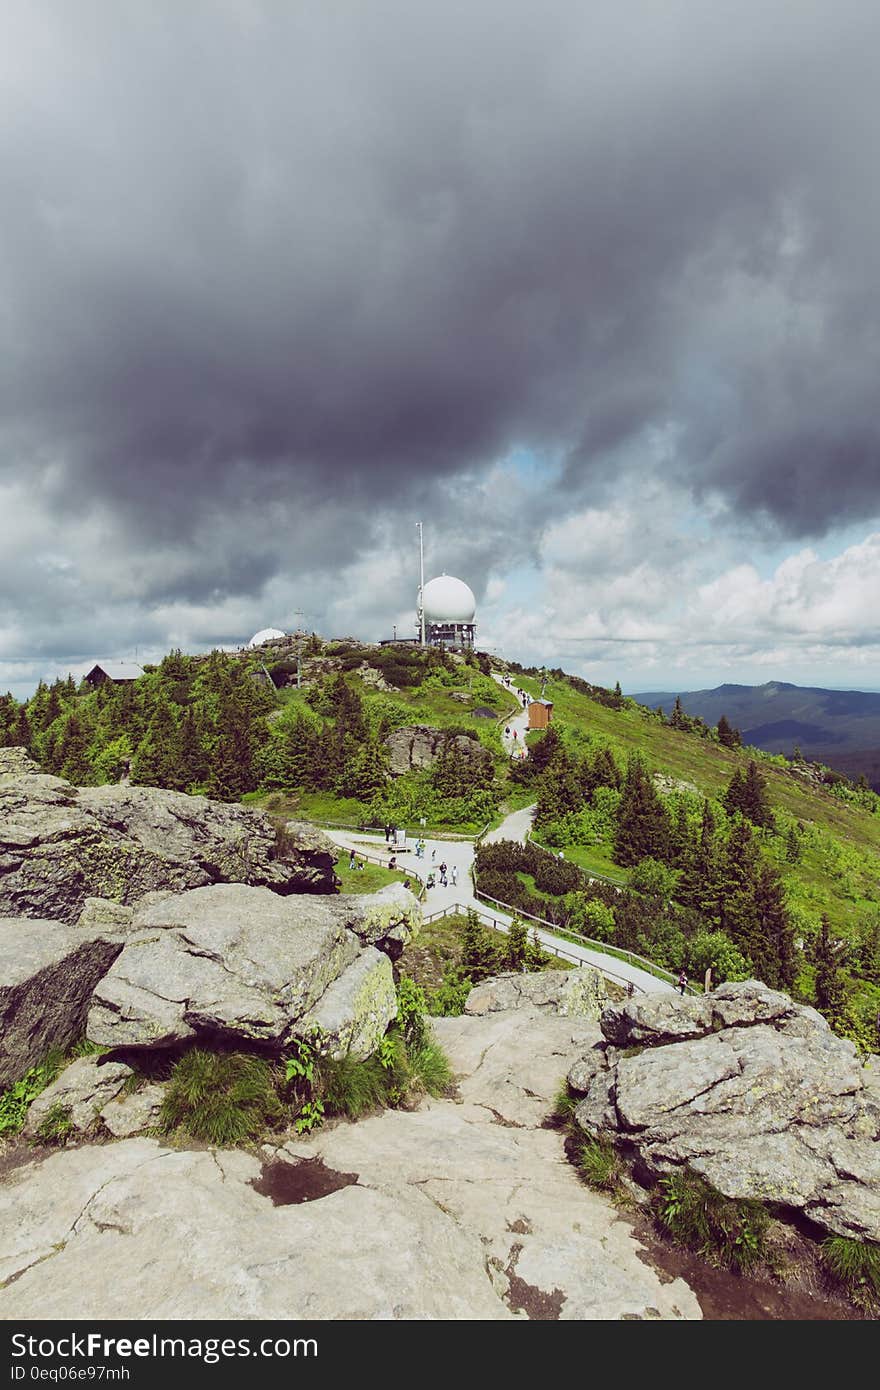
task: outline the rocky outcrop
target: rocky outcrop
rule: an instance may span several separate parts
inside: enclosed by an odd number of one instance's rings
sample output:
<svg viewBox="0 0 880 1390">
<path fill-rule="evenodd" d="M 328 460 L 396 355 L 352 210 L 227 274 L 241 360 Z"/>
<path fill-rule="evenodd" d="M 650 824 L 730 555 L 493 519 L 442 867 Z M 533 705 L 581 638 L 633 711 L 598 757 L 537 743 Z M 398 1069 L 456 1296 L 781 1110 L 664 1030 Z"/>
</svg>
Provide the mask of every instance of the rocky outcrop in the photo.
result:
<svg viewBox="0 0 880 1390">
<path fill-rule="evenodd" d="M 159 1083 L 150 1083 L 129 1094 L 122 1093 L 108 1101 L 100 1111 L 100 1120 L 104 1127 L 116 1138 L 126 1138 L 154 1128 L 159 1124 L 161 1109 L 166 1089 Z"/>
<path fill-rule="evenodd" d="M 527 974 L 509 973 L 494 977 L 476 986 L 468 997 L 464 1012 L 473 1016 L 528 1006 L 564 1016 L 576 1016 L 598 1021 L 607 1000 L 603 977 L 593 967 L 585 966 L 571 971 L 551 970 Z"/>
<path fill-rule="evenodd" d="M 439 757 L 446 743 L 458 755 L 473 760 L 483 761 L 491 757 L 476 739 L 463 734 L 449 734 L 446 730 L 424 726 L 405 726 L 392 731 L 384 741 L 389 754 L 389 769 L 392 776 L 400 776 L 414 770 L 419 770 L 433 765 Z"/>
<path fill-rule="evenodd" d="M 0 1087 L 6 1087 L 44 1059 L 51 1049 L 67 1049 L 84 1031 L 91 994 L 122 949 L 122 940 L 115 941 L 55 922 L 25 918 L 0 918 Z"/>
<path fill-rule="evenodd" d="M 33 1101 L 28 1112 L 24 1133 L 31 1139 L 39 1137 L 43 1125 L 52 1112 L 59 1109 L 65 1112 L 72 1131 L 79 1136 L 92 1133 L 100 1127 L 100 1109 L 119 1095 L 125 1083 L 132 1074 L 131 1068 L 120 1062 L 102 1062 L 97 1056 L 87 1056 L 75 1060 Z"/>
<path fill-rule="evenodd" d="M 363 1060 L 374 1052 L 398 1011 L 398 1002 L 390 957 L 368 945 L 327 989 L 315 1007 L 302 1016 L 296 1027 L 297 1034 L 302 1037 L 317 1036 L 319 1049 L 323 1054 L 337 1057 L 347 1054 Z"/>
<path fill-rule="evenodd" d="M 449 1320 L 700 1318 L 697 1300 L 684 1281 L 656 1274 L 627 1223 L 605 1199 L 585 1189 L 563 1156 L 561 1135 L 541 1127 L 570 1056 L 599 1034 L 594 1024 L 523 1009 L 482 1018 L 436 1019 L 438 1035 L 459 1075 L 460 1098 L 427 1103 L 416 1112 L 389 1111 L 352 1125 L 342 1124 L 256 1155 L 235 1152 L 175 1151 L 153 1140 L 133 1139 L 89 1149 L 69 1149 L 16 1170 L 0 1189 L 0 1315 L 22 1321 L 52 1312 L 56 1318 L 319 1319 Z"/>
<path fill-rule="evenodd" d="M 280 838 L 267 815 L 247 808 L 154 788 L 121 785 L 78 789 L 61 779 L 44 775 L 19 749 L 11 749 L 0 758 L 0 915 L 38 917 L 72 923 L 79 919 L 89 897 L 134 904 L 151 891 L 179 892 L 217 882 L 239 882 L 271 888 L 277 893 L 333 893 L 335 886 L 333 867 L 338 853 L 330 840 L 312 827 L 288 825 Z"/>
<path fill-rule="evenodd" d="M 608 1043 L 587 1052 L 569 1071 L 569 1085 L 583 1097 L 574 1115 L 586 1133 L 607 1132 L 648 1178 L 687 1167 L 728 1197 L 757 1199 L 804 1214 L 826 1232 L 880 1241 L 880 1106 L 851 1043 L 834 1035 L 821 1015 L 754 981 L 725 985 L 701 999 L 651 994 L 605 1010 L 600 1024 Z"/>
<path fill-rule="evenodd" d="M 374 896 L 282 897 L 265 889 L 229 884 L 201 888 L 166 898 L 139 911 L 123 951 L 96 988 L 88 1017 L 88 1036 L 94 1043 L 113 1048 L 155 1048 L 192 1040 L 247 1042 L 281 1049 L 300 1031 L 297 1026 L 305 1016 L 334 1018 L 337 1038 L 348 1030 L 363 1041 L 391 1005 L 376 982 L 375 953 L 368 955 L 371 969 L 339 981 L 367 947 L 402 946 L 421 918 L 416 899 L 398 884 Z M 313 1013 L 335 981 L 339 985 L 324 1009 Z M 341 1012 L 344 999 L 358 1012 L 345 1020 Z"/>
</svg>

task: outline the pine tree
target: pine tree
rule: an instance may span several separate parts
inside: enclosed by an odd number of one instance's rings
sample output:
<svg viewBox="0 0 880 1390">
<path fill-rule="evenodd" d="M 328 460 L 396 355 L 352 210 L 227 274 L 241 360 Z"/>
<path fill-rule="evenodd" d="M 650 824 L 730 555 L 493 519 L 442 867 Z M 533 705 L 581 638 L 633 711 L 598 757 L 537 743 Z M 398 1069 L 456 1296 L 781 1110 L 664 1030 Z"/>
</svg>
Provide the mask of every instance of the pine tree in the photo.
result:
<svg viewBox="0 0 880 1390">
<path fill-rule="evenodd" d="M 689 725 L 688 719 L 683 709 L 680 696 L 676 694 L 673 710 L 669 718 L 669 726 L 677 730 L 684 731 L 688 729 Z"/>
<path fill-rule="evenodd" d="M 752 823 L 760 827 L 772 828 L 775 823 L 770 803 L 766 779 L 761 775 L 755 762 L 750 760 L 743 783 L 742 798 L 742 811 Z"/>
<path fill-rule="evenodd" d="M 529 947 L 528 932 L 526 925 L 520 918 L 514 917 L 508 929 L 505 947 L 505 955 L 507 967 L 513 971 L 520 971 L 526 968 Z"/>
<path fill-rule="evenodd" d="M 717 730 L 718 741 L 722 746 L 730 749 L 734 749 L 741 746 L 741 735 L 739 730 L 731 726 L 726 716 L 722 714 L 718 721 Z"/>
<path fill-rule="evenodd" d="M 71 711 L 66 720 L 61 738 L 58 756 L 61 766 L 61 776 L 76 784 L 80 784 L 89 780 L 91 773 L 91 768 L 87 756 L 87 749 L 89 740 L 88 733 L 76 711 Z"/>
<path fill-rule="evenodd" d="M 716 841 L 716 822 L 710 803 L 706 798 L 703 804 L 702 818 L 699 834 L 684 859 L 677 891 L 679 900 L 704 916 L 715 917 L 718 913 L 718 859 Z"/>
<path fill-rule="evenodd" d="M 744 814 L 744 797 L 745 779 L 741 769 L 736 768 L 722 799 L 724 807 L 729 815 Z"/>
<path fill-rule="evenodd" d="M 615 862 L 625 866 L 631 866 L 646 858 L 667 862 L 670 854 L 670 828 L 668 814 L 639 755 L 634 753 L 629 760 L 619 808 L 614 850 Z"/>
<path fill-rule="evenodd" d="M 793 864 L 799 862 L 801 855 L 801 847 L 800 840 L 794 825 L 790 825 L 786 834 L 785 843 L 785 854 L 788 862 Z"/>
<path fill-rule="evenodd" d="M 810 957 L 815 969 L 815 992 L 817 1008 L 831 1021 L 838 1022 L 844 1015 L 847 997 L 847 989 L 841 969 L 846 957 L 846 943 L 832 936 L 829 918 L 823 913 L 820 931 L 812 946 Z"/>
<path fill-rule="evenodd" d="M 797 954 L 794 942 L 794 931 L 786 908 L 784 888 L 780 876 L 773 866 L 764 863 L 760 868 L 755 886 L 755 901 L 758 929 L 750 954 L 758 977 L 773 988 L 792 989 L 797 971 Z"/>
<path fill-rule="evenodd" d="M 174 788 L 177 782 L 180 748 L 180 738 L 174 708 L 166 698 L 158 698 L 143 740 L 139 745 L 132 764 L 132 779 L 136 784 L 170 788 Z"/>
<path fill-rule="evenodd" d="M 206 774 L 207 764 L 198 723 L 194 709 L 190 706 L 186 708 L 180 727 L 178 754 L 177 781 L 181 790 L 187 791 L 192 787 L 202 783 Z"/>
<path fill-rule="evenodd" d="M 497 972 L 499 965 L 499 951 L 480 925 L 477 915 L 473 910 L 468 910 L 462 934 L 461 968 L 470 979 L 475 984 Z"/>
</svg>

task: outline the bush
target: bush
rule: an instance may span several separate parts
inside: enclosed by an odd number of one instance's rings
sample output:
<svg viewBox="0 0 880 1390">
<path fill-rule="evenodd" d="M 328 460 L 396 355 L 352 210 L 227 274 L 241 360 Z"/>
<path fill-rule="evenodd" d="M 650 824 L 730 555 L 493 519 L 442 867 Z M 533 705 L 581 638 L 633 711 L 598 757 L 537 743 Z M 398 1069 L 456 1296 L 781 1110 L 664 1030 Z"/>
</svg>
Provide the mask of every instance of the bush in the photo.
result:
<svg viewBox="0 0 880 1390">
<path fill-rule="evenodd" d="M 457 967 L 448 967 L 444 972 L 441 985 L 426 994 L 427 1011 L 430 1016 L 460 1016 L 464 1011 L 467 1000 L 473 986 L 470 976 L 461 972 Z"/>
<path fill-rule="evenodd" d="M 257 1137 L 283 1120 L 285 1113 L 279 1094 L 281 1079 L 278 1069 L 268 1061 L 253 1054 L 239 1052 L 215 1053 L 195 1048 L 184 1054 L 174 1066 L 161 1110 L 160 1125 L 166 1131 L 180 1128 L 193 1137 L 220 1146 L 231 1146 Z"/>
<path fill-rule="evenodd" d="M 740 1272 L 747 1272 L 766 1258 L 766 1234 L 769 1218 L 761 1203 L 753 1200 L 733 1200 L 725 1197 L 704 1180 L 685 1172 L 677 1172 L 660 1179 L 654 1199 L 654 1209 L 662 1225 L 681 1243 L 696 1250 L 713 1263 L 726 1265 Z"/>
<path fill-rule="evenodd" d="M 388 1073 L 376 1056 L 362 1060 L 347 1055 L 337 1059 L 326 1058 L 320 1061 L 318 1085 L 325 1113 L 329 1115 L 344 1115 L 353 1120 L 373 1110 L 384 1108 L 388 1094 Z"/>
</svg>

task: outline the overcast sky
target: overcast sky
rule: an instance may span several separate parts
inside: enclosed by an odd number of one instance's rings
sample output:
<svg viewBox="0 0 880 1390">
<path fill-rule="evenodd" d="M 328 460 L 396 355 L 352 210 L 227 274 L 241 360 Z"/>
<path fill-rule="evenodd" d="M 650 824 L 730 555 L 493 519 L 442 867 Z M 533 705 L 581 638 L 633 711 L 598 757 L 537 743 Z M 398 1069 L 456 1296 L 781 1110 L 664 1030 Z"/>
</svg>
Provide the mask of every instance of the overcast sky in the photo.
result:
<svg viewBox="0 0 880 1390">
<path fill-rule="evenodd" d="M 416 519 L 425 520 L 427 570 L 460 574 L 477 593 L 480 643 L 522 661 L 552 664 L 631 690 L 777 680 L 880 687 L 880 8 L 875 0 L 369 0 L 4 0 L 0 22 L 0 685 L 26 695 L 38 678 L 103 659 L 236 644 L 264 625 L 308 628 L 375 639 L 412 628 L 417 578 Z"/>
</svg>

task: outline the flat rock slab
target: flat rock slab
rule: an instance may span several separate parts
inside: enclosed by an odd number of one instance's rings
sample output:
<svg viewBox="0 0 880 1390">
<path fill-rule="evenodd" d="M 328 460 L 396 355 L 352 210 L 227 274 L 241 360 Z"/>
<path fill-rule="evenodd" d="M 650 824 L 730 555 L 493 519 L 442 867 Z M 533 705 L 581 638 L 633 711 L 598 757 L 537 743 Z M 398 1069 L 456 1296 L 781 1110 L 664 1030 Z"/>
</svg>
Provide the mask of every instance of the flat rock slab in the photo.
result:
<svg viewBox="0 0 880 1390">
<path fill-rule="evenodd" d="M 42 1125 L 54 1108 L 59 1107 L 66 1112 L 73 1131 L 83 1135 L 99 1128 L 101 1107 L 117 1096 L 132 1073 L 131 1068 L 122 1063 L 110 1061 L 102 1064 L 97 1056 L 87 1056 L 75 1060 L 34 1100 L 29 1109 L 24 1129 L 25 1135 L 31 1138 L 38 1136 Z"/>
<path fill-rule="evenodd" d="M 563 1016 L 579 1016 L 598 1021 L 608 1001 L 604 981 L 599 971 L 588 965 L 570 971 L 552 970 L 529 973 L 507 973 L 491 978 L 473 988 L 464 1007 L 467 1014 L 482 1015 L 493 1012 L 517 1009 L 524 1006 L 553 1012 Z"/>
<path fill-rule="evenodd" d="M 609 1202 L 584 1188 L 565 1159 L 560 1133 L 539 1127 L 573 1055 L 598 1035 L 594 1024 L 523 1010 L 509 1014 L 435 1021 L 466 1098 L 431 1101 L 415 1112 L 390 1111 L 265 1149 L 266 1170 L 252 1154 L 174 1151 L 146 1138 L 61 1152 L 15 1171 L 0 1188 L 0 1279 L 12 1280 L 0 1294 L 0 1316 L 6 1319 L 43 1317 L 48 1306 L 58 1318 L 255 1318 L 509 1320 L 516 1318 L 700 1318 L 696 1297 L 681 1279 L 665 1283 L 642 1258 L 642 1248 Z M 499 1084 L 507 1071 L 509 1084 L 502 1088 L 511 1119 L 498 1112 Z M 290 1167 L 291 1182 L 279 1181 L 279 1164 Z M 274 1206 L 268 1191 L 291 1202 Z"/>
</svg>

